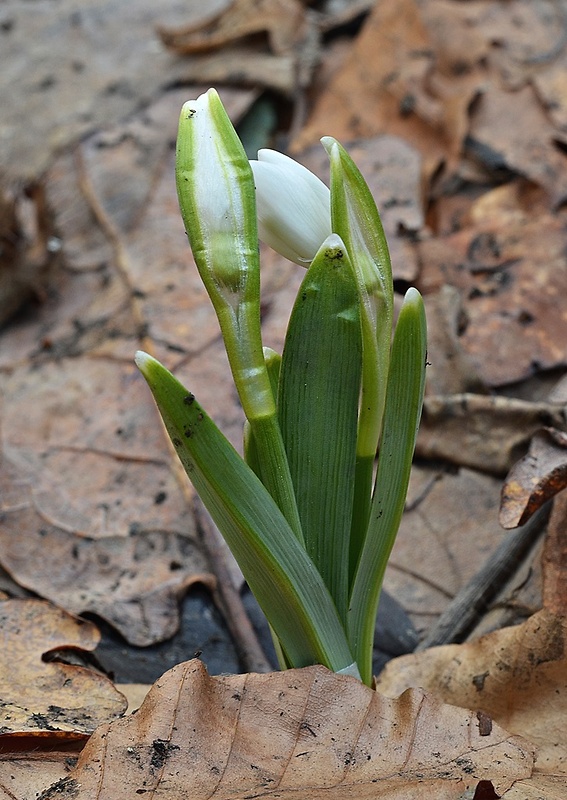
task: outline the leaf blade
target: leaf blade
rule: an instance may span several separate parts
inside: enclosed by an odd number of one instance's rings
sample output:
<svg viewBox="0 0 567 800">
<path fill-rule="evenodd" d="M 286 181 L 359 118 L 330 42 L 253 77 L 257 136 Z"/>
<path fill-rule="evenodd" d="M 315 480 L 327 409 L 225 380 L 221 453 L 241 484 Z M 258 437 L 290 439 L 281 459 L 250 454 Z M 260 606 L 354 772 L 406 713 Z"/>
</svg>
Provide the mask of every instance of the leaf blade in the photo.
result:
<svg viewBox="0 0 567 800">
<path fill-rule="evenodd" d="M 326 240 L 305 276 L 291 315 L 282 358 L 278 403 L 278 414 L 296 497 L 306 548 L 329 589 L 342 618 L 346 619 L 348 596 L 348 567 L 356 453 L 359 395 L 362 364 L 362 349 L 358 295 L 354 274 L 346 249 L 338 236 L 334 235 Z"/>
<path fill-rule="evenodd" d="M 236 558 L 251 588 L 274 628 L 294 666 L 303 666 L 310 663 L 323 663 L 337 672 L 353 662 L 343 629 L 330 596 L 315 568 L 276 504 L 261 482 L 240 457 L 195 399 L 167 369 L 146 354 L 138 353 L 137 363 L 151 389 L 169 434 L 188 475 Z"/>
<path fill-rule="evenodd" d="M 348 624 L 349 639 L 361 672 L 362 680 L 368 684 L 372 678 L 372 650 L 375 621 L 381 587 L 388 559 L 395 540 L 404 507 L 423 399 L 427 340 L 425 313 L 421 296 L 414 288 L 407 291 L 397 324 L 393 342 L 375 487 L 367 534 L 356 572 L 351 595 Z"/>
</svg>

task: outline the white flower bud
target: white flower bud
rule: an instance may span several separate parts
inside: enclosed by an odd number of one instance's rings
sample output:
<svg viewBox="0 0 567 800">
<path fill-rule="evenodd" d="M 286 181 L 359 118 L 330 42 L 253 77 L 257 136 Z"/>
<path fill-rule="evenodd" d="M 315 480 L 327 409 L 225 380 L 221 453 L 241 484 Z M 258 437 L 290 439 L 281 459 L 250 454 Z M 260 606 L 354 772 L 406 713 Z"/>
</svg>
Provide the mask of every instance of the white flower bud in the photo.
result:
<svg viewBox="0 0 567 800">
<path fill-rule="evenodd" d="M 181 111 L 177 144 L 176 177 L 180 206 L 187 233 L 200 274 L 214 303 L 219 303 L 221 297 L 230 304 L 259 295 L 259 264 L 253 176 L 245 152 L 216 91 L 211 89 L 194 100 L 186 102 Z"/>
<path fill-rule="evenodd" d="M 286 258 L 303 266 L 308 266 L 324 240 L 331 234 L 330 195 L 328 187 L 308 169 L 282 153 L 267 149 L 258 151 L 258 161 L 250 161 L 255 179 L 259 238 Z"/>
</svg>

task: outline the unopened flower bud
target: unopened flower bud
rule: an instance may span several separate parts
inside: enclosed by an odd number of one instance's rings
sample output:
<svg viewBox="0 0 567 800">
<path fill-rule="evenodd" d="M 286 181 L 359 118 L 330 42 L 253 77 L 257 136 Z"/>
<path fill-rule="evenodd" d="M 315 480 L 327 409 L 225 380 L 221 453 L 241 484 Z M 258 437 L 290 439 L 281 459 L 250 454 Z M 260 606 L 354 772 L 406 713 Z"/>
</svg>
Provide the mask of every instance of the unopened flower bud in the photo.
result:
<svg viewBox="0 0 567 800">
<path fill-rule="evenodd" d="M 267 149 L 258 151 L 258 161 L 251 161 L 256 189 L 259 238 L 286 258 L 303 266 L 309 266 L 322 243 L 331 234 L 330 195 L 328 187 L 308 169 L 284 154 Z"/>
<path fill-rule="evenodd" d="M 253 176 L 245 152 L 216 91 L 212 88 L 195 100 L 186 102 L 181 111 L 177 144 L 176 178 L 180 206 L 187 233 L 198 269 L 215 306 L 224 301 L 234 305 L 237 295 L 240 300 L 251 294 L 256 297 L 259 290 L 259 265 Z"/>
</svg>

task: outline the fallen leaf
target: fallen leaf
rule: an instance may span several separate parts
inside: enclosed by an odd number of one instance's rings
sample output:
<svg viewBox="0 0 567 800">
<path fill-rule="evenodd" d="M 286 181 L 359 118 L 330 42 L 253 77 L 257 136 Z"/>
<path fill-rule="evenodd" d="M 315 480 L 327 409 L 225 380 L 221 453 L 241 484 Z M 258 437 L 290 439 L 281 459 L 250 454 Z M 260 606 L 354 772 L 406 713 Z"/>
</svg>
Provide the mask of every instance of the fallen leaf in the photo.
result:
<svg viewBox="0 0 567 800">
<path fill-rule="evenodd" d="M 555 206 L 561 204 L 567 196 L 567 162 L 556 142 L 567 144 L 566 136 L 550 122 L 544 108 L 542 108 L 532 86 L 527 86 L 515 91 L 507 91 L 493 87 L 479 98 L 472 116 L 467 143 L 469 148 L 489 171 L 509 170 L 529 178 L 546 189 Z"/>
<path fill-rule="evenodd" d="M 10 441 L 5 443 L 1 474 L 4 519 L 0 532 L 2 565 L 18 583 L 76 613 L 87 611 L 98 614 L 120 630 L 128 640 L 141 646 L 167 638 L 178 628 L 178 598 L 195 580 L 212 585 L 213 581 L 186 500 L 171 471 L 157 419 L 150 405 L 144 411 L 141 388 L 131 366 L 122 370 L 115 362 L 62 362 L 56 370 L 61 380 L 50 381 L 49 370 L 36 371 L 32 387 L 19 372 L 21 395 L 10 380 L 6 381 L 5 421 L 10 425 Z M 141 448 L 136 456 L 131 437 L 141 425 L 147 432 L 146 442 L 155 444 L 153 457 L 147 458 L 142 438 L 135 438 Z M 98 398 L 91 424 L 85 421 L 90 390 Z M 30 412 L 24 420 L 21 411 L 29 402 L 37 409 L 38 418 Z M 104 414 L 110 410 L 115 420 L 104 432 Z M 135 380 L 129 391 L 126 387 L 128 372 Z M 127 397 L 130 391 L 139 397 L 130 405 Z M 121 421 L 118 402 L 127 410 Z M 65 380 L 70 380 L 64 404 L 61 399 L 65 394 Z M 114 447 L 107 436 L 116 438 Z"/>
<path fill-rule="evenodd" d="M 543 590 L 544 605 L 553 613 L 567 615 L 567 492 L 563 491 L 554 501 L 544 548 L 542 563 L 544 579 Z"/>
<path fill-rule="evenodd" d="M 0 800 L 36 800 L 43 790 L 55 783 L 64 780 L 77 760 L 75 754 L 62 750 L 58 752 L 38 750 L 37 745 L 34 753 L 8 753 L 4 752 L 0 758 Z"/>
<path fill-rule="evenodd" d="M 502 497 L 499 517 L 501 525 L 508 530 L 523 524 L 546 502 L 567 487 L 567 433 L 551 428 L 544 428 L 535 432 L 531 440 L 528 453 L 513 466 L 507 476 L 502 489 Z"/>
<path fill-rule="evenodd" d="M 232 0 L 228 7 L 199 21 L 177 28 L 167 28 L 160 25 L 159 32 L 164 43 L 179 54 L 191 54 L 220 48 L 245 37 L 260 33 L 267 33 L 271 48 L 275 54 L 282 54 L 290 51 L 297 40 L 300 29 L 305 23 L 305 10 L 303 4 L 296 0 Z"/>
<path fill-rule="evenodd" d="M 2 702 L 0 713 L 0 730 L 4 746 L 8 737 L 24 734 L 41 734 L 57 739 L 75 738 L 84 740 L 99 724 L 121 716 L 127 707 L 126 699 L 114 687 L 108 678 L 82 667 L 54 662 L 45 662 L 44 657 L 51 651 L 65 649 L 94 650 L 100 637 L 96 627 L 91 623 L 74 617 L 43 600 L 0 600 L 0 627 L 3 645 L 0 651 L 0 695 Z"/>
<path fill-rule="evenodd" d="M 464 468 L 453 474 L 427 467 L 414 465 L 405 510 L 385 576 L 385 589 L 398 600 L 409 615 L 421 638 L 444 611 L 451 601 L 470 580 L 498 547 L 504 536 L 497 519 L 501 482 L 493 477 Z"/>
<path fill-rule="evenodd" d="M 190 364 L 189 380 L 235 443 L 241 438 L 242 412 L 232 389 L 216 319 L 191 259 L 177 205 L 171 148 L 181 104 L 193 90 L 189 88 L 166 94 L 152 106 L 115 129 L 103 131 L 84 141 L 74 153 L 64 153 L 46 177 L 46 193 L 57 224 L 65 267 L 54 275 L 44 304 L 18 324 L 2 332 L 3 457 L 1 463 L 4 522 L 0 531 L 2 541 L 1 564 L 23 585 L 74 612 L 92 611 L 106 619 L 130 641 L 143 645 L 169 638 L 178 627 L 178 598 L 195 581 L 213 582 L 208 561 L 196 532 L 191 505 L 193 494 L 185 479 L 179 481 L 155 408 L 131 359 L 140 346 L 153 351 L 175 370 Z M 232 114 L 238 116 L 252 97 L 251 92 L 229 91 L 223 95 Z"/>
<path fill-rule="evenodd" d="M 0 105 L 3 109 L 0 142 L 0 161 L 4 175 L 9 184 L 38 179 L 50 165 L 56 154 L 90 132 L 125 119 L 169 86 L 190 82 L 186 63 L 173 59 L 157 39 L 154 27 L 159 23 L 173 25 L 188 19 L 198 20 L 203 18 L 202 0 L 189 0 L 181 4 L 168 0 L 157 5 L 149 0 L 134 0 L 126 5 L 110 0 L 104 7 L 104 13 L 96 0 L 61 0 L 56 6 L 31 6 L 15 0 L 6 0 L 2 5 L 2 59 L 5 66 L 4 79 L 0 84 Z M 208 11 L 221 10 L 226 4 L 226 0 L 211 0 L 207 6 Z"/>
<path fill-rule="evenodd" d="M 417 452 L 422 458 L 447 460 L 456 464 L 474 468 L 497 475 L 504 475 L 510 470 L 521 454 L 527 451 L 532 436 L 544 425 L 565 426 L 564 404 L 544 401 L 535 402 L 495 395 L 491 396 L 466 393 L 442 397 L 426 396 L 417 445 Z"/>
<path fill-rule="evenodd" d="M 444 152 L 443 144 L 439 136 L 442 117 L 442 108 L 439 102 L 429 91 L 427 82 L 433 66 L 434 54 L 431 41 L 415 0 L 402 0 L 395 5 L 377 2 L 358 37 L 350 55 L 316 103 L 308 123 L 293 143 L 294 152 L 298 152 L 325 135 L 332 135 L 343 141 L 363 139 L 386 133 L 399 136 L 423 155 L 425 173 L 430 174 L 441 162 Z"/>
<path fill-rule="evenodd" d="M 545 188 L 557 206 L 565 195 L 567 170 L 564 160 L 567 84 L 564 78 L 566 60 L 563 12 L 560 7 L 517 0 L 507 2 L 457 3 L 446 0 L 407 0 L 394 6 L 377 2 L 349 56 L 317 99 L 307 126 L 294 141 L 298 151 L 324 134 L 332 121 L 332 135 L 348 140 L 383 133 L 397 134 L 416 147 L 423 156 L 424 179 L 449 188 L 455 176 L 480 182 L 512 174 L 527 175 Z"/>
<path fill-rule="evenodd" d="M 418 286 L 427 295 L 447 283 L 461 291 L 463 314 L 459 341 L 462 348 L 469 356 L 483 382 L 489 386 L 498 387 L 525 379 L 539 370 L 557 368 L 567 365 L 567 351 L 563 345 L 567 332 L 567 322 L 560 299 L 567 293 L 567 268 L 564 224 L 561 219 L 548 213 L 535 216 L 523 213 L 520 205 L 512 212 L 509 205 L 509 196 L 498 193 L 500 204 L 491 202 L 485 195 L 469 209 L 471 224 L 456 233 L 421 242 L 418 246 L 422 267 Z"/>
<path fill-rule="evenodd" d="M 180 27 L 159 27 L 162 40 L 173 52 L 192 58 L 189 66 L 193 80 L 206 80 L 213 83 L 265 86 L 297 99 L 297 92 L 310 86 L 314 71 L 321 57 L 321 41 L 324 29 L 332 27 L 334 14 L 329 19 L 306 8 L 297 0 L 233 0 L 226 9 L 208 16 L 205 20 Z M 337 13 L 337 24 L 341 24 L 342 15 Z M 267 37 L 270 53 L 262 40 Z"/>
<path fill-rule="evenodd" d="M 426 311 L 428 340 L 428 360 L 426 372 L 426 391 L 428 396 L 451 395 L 459 395 L 465 393 L 484 393 L 484 387 L 471 357 L 462 347 L 459 334 L 464 312 L 461 294 L 457 288 L 446 283 L 436 292 L 426 295 L 424 299 Z M 450 442 L 454 439 L 450 434 L 446 440 Z"/>
<path fill-rule="evenodd" d="M 412 686 L 419 686 L 433 693 L 445 702 L 480 711 L 513 733 L 524 736 L 537 746 L 534 779 L 521 780 L 506 798 L 536 800 L 538 785 L 563 786 L 563 794 L 567 777 L 567 655 L 565 648 L 567 625 L 565 618 L 544 609 L 533 616 L 523 624 L 493 632 L 475 641 L 460 645 L 449 645 L 398 658 L 388 664 L 378 679 L 377 689 L 390 697 L 395 697 Z M 544 798 L 559 796 L 552 793 Z M 494 786 L 498 795 L 503 794 Z"/>
<path fill-rule="evenodd" d="M 354 679 L 335 675 L 321 666 L 264 675 L 209 677 L 200 661 L 191 661 L 174 667 L 155 684 L 136 715 L 99 728 L 86 746 L 75 769 L 66 780 L 41 795 L 42 800 L 58 797 L 63 789 L 76 798 L 111 798 L 149 792 L 172 798 L 189 795 L 194 800 L 215 795 L 238 798 L 254 796 L 332 798 L 356 797 L 370 800 L 395 796 L 401 800 L 416 800 L 429 793 L 445 800 L 456 798 L 479 781 L 487 778 L 503 793 L 515 780 L 531 775 L 531 746 L 494 725 L 489 732 L 484 730 L 473 713 L 439 703 L 418 690 L 409 691 L 397 700 L 388 700 Z"/>
</svg>

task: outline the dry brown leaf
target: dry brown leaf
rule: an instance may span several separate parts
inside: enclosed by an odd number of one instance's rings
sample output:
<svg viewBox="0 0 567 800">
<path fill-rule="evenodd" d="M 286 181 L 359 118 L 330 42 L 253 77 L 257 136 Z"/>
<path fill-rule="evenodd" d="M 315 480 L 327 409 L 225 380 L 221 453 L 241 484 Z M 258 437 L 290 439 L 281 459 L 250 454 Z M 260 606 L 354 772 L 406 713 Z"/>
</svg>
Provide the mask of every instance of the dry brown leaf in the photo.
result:
<svg viewBox="0 0 567 800">
<path fill-rule="evenodd" d="M 426 311 L 427 325 L 428 360 L 426 374 L 426 391 L 429 396 L 453 395 L 471 392 L 484 393 L 484 388 L 470 356 L 463 350 L 459 335 L 463 313 L 463 306 L 461 294 L 457 288 L 446 283 L 439 291 L 429 294 L 424 298 Z M 448 441 L 452 440 L 452 436 L 447 436 Z"/>
<path fill-rule="evenodd" d="M 418 439 L 417 452 L 423 458 L 448 460 L 454 463 L 498 475 L 504 475 L 527 449 L 532 436 L 545 424 L 565 425 L 564 403 L 534 402 L 501 396 L 491 396 L 466 393 L 443 397 L 426 397 Z"/>
<path fill-rule="evenodd" d="M 497 522 L 501 482 L 493 477 L 466 469 L 460 469 L 457 474 L 448 474 L 428 468 L 414 466 L 407 500 L 408 510 L 404 513 L 385 578 L 385 589 L 397 599 L 410 616 L 417 630 L 422 634 L 435 622 L 450 602 L 471 579 L 499 545 L 504 535 Z"/>
<path fill-rule="evenodd" d="M 71 649 L 94 650 L 101 636 L 92 623 L 74 617 L 44 601 L 15 599 L 0 601 L 0 628 L 3 646 L 0 650 L 0 696 L 2 700 L 0 715 L 0 730 L 5 746 L 8 735 L 41 734 L 56 739 L 76 738 L 84 739 L 100 724 L 122 715 L 126 708 L 127 702 L 106 677 L 82 667 L 43 660 L 43 656 L 54 650 Z"/>
<path fill-rule="evenodd" d="M 0 757 L 0 800 L 37 800 L 43 790 L 57 782 L 65 779 L 76 762 L 76 755 L 67 751 L 39 750 L 37 743 L 32 753 L 3 753 Z"/>
<path fill-rule="evenodd" d="M 159 27 L 159 32 L 164 43 L 178 53 L 185 54 L 199 53 L 223 47 L 245 37 L 260 33 L 267 33 L 271 48 L 275 54 L 284 54 L 292 49 L 297 40 L 298 34 L 305 23 L 305 8 L 299 0 L 232 0 L 229 6 L 203 20 L 178 28 Z"/>
<path fill-rule="evenodd" d="M 536 432 L 531 441 L 528 454 L 514 465 L 507 476 L 502 489 L 502 498 L 499 518 L 502 526 L 507 529 L 513 528 L 523 524 L 546 502 L 567 487 L 567 433 L 551 428 L 545 428 Z"/>
<path fill-rule="evenodd" d="M 516 780 L 531 775 L 531 746 L 494 725 L 488 734 L 473 713 L 439 703 L 418 690 L 406 693 L 400 700 L 388 700 L 354 679 L 335 675 L 321 666 L 272 674 L 209 677 L 200 661 L 192 661 L 177 666 L 156 683 L 136 715 L 98 729 L 85 748 L 75 769 L 63 783 L 42 794 L 42 800 L 58 797 L 63 789 L 76 799 L 103 800 L 149 792 L 165 798 L 188 796 L 195 800 L 216 795 L 240 799 L 253 796 L 339 800 L 354 796 L 371 800 L 395 796 L 399 800 L 417 800 L 430 793 L 441 800 L 460 797 L 465 789 L 483 779 L 491 780 L 502 793 Z"/>
<path fill-rule="evenodd" d="M 529 176 L 546 188 L 556 204 L 565 196 L 567 170 L 561 150 L 565 143 L 564 123 L 567 105 L 567 84 L 564 79 L 566 58 L 564 13 L 559 4 L 535 3 L 522 0 L 458 3 L 448 0 L 405 0 L 396 4 L 377 3 L 349 57 L 316 101 L 310 121 L 295 143 L 299 150 L 314 141 L 332 124 L 331 133 L 343 139 L 366 137 L 385 132 L 397 134 L 415 146 L 424 156 L 424 175 L 431 178 L 437 166 L 444 162 L 446 175 L 456 174 L 482 182 L 504 170 Z M 471 169 L 471 159 L 478 161 L 480 169 Z"/>
<path fill-rule="evenodd" d="M 396 4 L 376 3 L 349 57 L 318 100 L 308 124 L 294 143 L 294 152 L 299 151 L 318 140 L 322 135 L 332 135 L 341 140 L 362 139 L 385 133 L 400 136 L 424 156 L 427 174 L 434 170 L 443 157 L 443 143 L 439 138 L 442 108 L 437 99 L 427 89 L 427 79 L 432 69 L 434 55 L 429 36 L 414 0 L 402 0 Z"/>
<path fill-rule="evenodd" d="M 158 39 L 154 29 L 158 23 L 174 25 L 183 21 L 203 19 L 203 0 L 185 0 L 181 5 L 173 0 L 164 0 L 157 5 L 153 0 L 108 1 L 102 9 L 98 0 L 60 0 L 56 6 L 46 5 L 41 8 L 14 0 L 2 2 L 2 49 L 3 79 L 0 83 L 0 106 L 3 110 L 0 140 L 0 161 L 2 172 L 15 182 L 39 178 L 58 152 L 89 132 L 125 119 L 166 87 L 196 80 L 181 59 L 172 59 Z M 207 12 L 223 10 L 229 0 L 207 0 Z"/>
<path fill-rule="evenodd" d="M 549 775 L 541 772 L 536 768 L 532 777 L 528 781 L 521 780 L 516 783 L 511 789 L 502 796 L 503 800 L 564 800 L 567 782 L 567 778 L 563 775 Z"/>
<path fill-rule="evenodd" d="M 464 320 L 459 344 L 471 358 L 484 383 L 493 387 L 520 381 L 538 370 L 556 368 L 567 364 L 567 320 L 563 311 L 562 299 L 567 293 L 567 267 L 564 222 L 548 213 L 534 217 L 517 205 L 512 212 L 509 193 L 498 192 L 498 203 L 486 196 L 477 201 L 470 210 L 471 224 L 457 233 L 419 243 L 419 250 L 422 267 L 419 284 L 424 293 L 435 291 L 447 283 L 459 289 L 463 297 Z"/>
<path fill-rule="evenodd" d="M 556 141 L 567 142 L 566 138 L 549 120 L 532 87 L 528 86 L 516 91 L 499 90 L 496 86 L 484 93 L 476 104 L 471 120 L 468 143 L 469 148 L 489 170 L 509 170 L 529 178 L 546 189 L 553 203 L 557 206 L 564 201 L 567 195 L 567 164 L 564 155 L 557 146 Z"/>
<path fill-rule="evenodd" d="M 447 702 L 482 712 L 510 731 L 526 737 L 537 746 L 534 780 L 520 781 L 507 798 L 536 800 L 538 786 L 547 783 L 555 792 L 557 785 L 565 787 L 567 779 L 567 655 L 565 648 L 567 625 L 565 618 L 544 609 L 521 625 L 496 631 L 470 643 L 440 647 L 396 659 L 388 664 L 378 680 L 378 689 L 393 698 L 412 686 L 421 686 Z M 546 799 L 561 795 L 543 794 Z"/>
<path fill-rule="evenodd" d="M 194 580 L 213 581 L 202 545 L 196 535 L 187 481 L 178 482 L 156 409 L 132 361 L 135 350 L 144 345 L 173 368 L 190 362 L 190 372 L 181 377 L 200 390 L 200 398 L 236 443 L 241 435 L 241 411 L 230 387 L 229 374 L 214 314 L 191 259 L 177 205 L 170 144 L 174 139 L 180 105 L 197 87 L 169 93 L 118 129 L 102 132 L 85 141 L 74 154 L 63 154 L 46 178 L 46 191 L 59 229 L 66 268 L 55 275 L 44 304 L 2 335 L 3 457 L 0 465 L 4 519 L 0 534 L 0 561 L 20 583 L 76 613 L 89 610 L 107 619 L 131 641 L 142 646 L 171 636 L 178 627 L 177 599 Z M 230 112 L 237 117 L 254 93 L 230 91 L 223 94 Z"/>
<path fill-rule="evenodd" d="M 320 60 L 323 19 L 306 9 L 299 0 L 235 0 L 218 13 L 209 14 L 206 19 L 181 27 L 159 29 L 163 42 L 176 53 L 189 56 L 189 69 L 193 80 L 206 81 L 210 84 L 229 84 L 265 86 L 296 97 L 297 89 L 310 86 L 314 69 Z M 267 36 L 270 52 L 259 38 Z"/>
<path fill-rule="evenodd" d="M 1 563 L 17 582 L 77 614 L 88 610 L 108 620 L 130 641 L 141 646 L 172 636 L 178 626 L 178 598 L 193 581 L 213 582 L 184 496 L 172 475 L 157 416 L 151 406 L 145 406 L 141 386 L 127 379 L 135 370 L 112 362 L 80 360 L 60 363 L 54 374 L 48 368 L 17 373 L 18 391 L 11 379 L 5 382 L 5 421 L 9 428 L 0 478 L 4 517 L 0 531 Z M 129 438 L 143 429 L 146 433 L 137 436 L 138 446 Z M 145 456 L 145 447 L 153 447 L 153 458 Z M 97 398 L 93 417 L 87 409 L 93 406 L 93 396 Z M 34 406 L 38 415 L 23 410 Z"/>
<path fill-rule="evenodd" d="M 207 54 L 188 57 L 185 72 L 191 77 L 191 81 L 204 84 L 207 88 L 211 86 L 221 87 L 232 83 L 241 86 L 263 87 L 291 97 L 298 84 L 298 61 L 296 56 L 292 54 L 275 55 L 263 49 L 252 49 L 246 44 L 235 44 Z M 179 59 L 180 63 L 186 63 L 186 59 Z"/>
<path fill-rule="evenodd" d="M 554 500 L 547 533 L 542 560 L 543 573 L 544 577 L 543 592 L 544 606 L 554 613 L 567 615 L 567 492 L 563 491 Z"/>
</svg>

